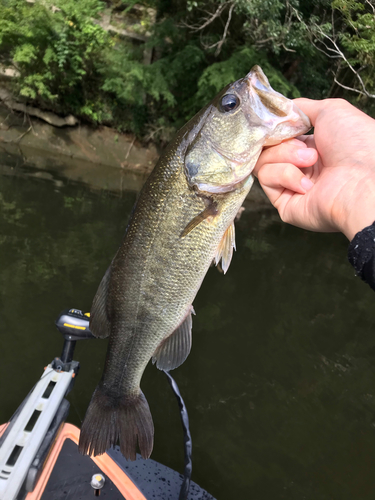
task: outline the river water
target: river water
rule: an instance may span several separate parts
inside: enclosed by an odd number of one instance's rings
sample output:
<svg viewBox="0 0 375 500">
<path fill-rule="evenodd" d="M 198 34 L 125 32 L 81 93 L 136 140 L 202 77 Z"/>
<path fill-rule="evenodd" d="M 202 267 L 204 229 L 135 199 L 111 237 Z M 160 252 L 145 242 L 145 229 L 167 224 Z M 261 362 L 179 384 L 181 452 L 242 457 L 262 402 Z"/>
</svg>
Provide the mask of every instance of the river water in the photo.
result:
<svg viewBox="0 0 375 500">
<path fill-rule="evenodd" d="M 374 498 L 375 484 L 375 294 L 354 273 L 346 258 L 347 242 L 342 235 L 309 233 L 283 224 L 274 211 L 245 211 L 236 226 L 238 248 L 226 276 L 211 268 L 194 302 L 193 349 L 186 362 L 173 373 L 185 399 L 189 413 L 193 440 L 193 479 L 219 500 L 238 499 L 276 500 L 362 500 Z M 122 238 L 137 193 L 124 188 L 121 195 L 73 183 L 54 174 L 47 180 L 13 169 L 0 177 L 0 331 L 1 343 L 0 388 L 1 394 L 0 421 L 5 423 L 42 373 L 43 367 L 61 352 L 62 340 L 53 322 L 61 310 L 71 307 L 89 310 L 94 293 Z M 182 435 L 177 404 L 164 375 L 151 365 L 145 371 L 142 387 L 151 407 L 155 425 L 155 444 L 152 458 L 180 471 L 184 469 Z M 80 425 L 93 390 L 101 375 L 106 346 L 104 339 L 79 342 L 74 356 L 82 365 L 74 389 L 68 397 L 71 403 L 70 422 Z"/>
</svg>

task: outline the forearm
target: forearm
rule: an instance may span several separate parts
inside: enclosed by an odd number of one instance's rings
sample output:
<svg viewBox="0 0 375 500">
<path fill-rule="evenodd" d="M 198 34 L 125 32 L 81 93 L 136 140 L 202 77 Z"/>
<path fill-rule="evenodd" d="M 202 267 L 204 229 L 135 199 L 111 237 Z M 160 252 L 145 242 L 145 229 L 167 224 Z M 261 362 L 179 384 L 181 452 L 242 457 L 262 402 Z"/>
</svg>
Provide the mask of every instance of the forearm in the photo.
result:
<svg viewBox="0 0 375 500">
<path fill-rule="evenodd" d="M 348 250 L 348 257 L 349 261 L 353 266 L 357 275 L 371 287 L 375 292 L 375 221 L 372 224 L 366 227 L 356 234 L 350 244 Z"/>
</svg>

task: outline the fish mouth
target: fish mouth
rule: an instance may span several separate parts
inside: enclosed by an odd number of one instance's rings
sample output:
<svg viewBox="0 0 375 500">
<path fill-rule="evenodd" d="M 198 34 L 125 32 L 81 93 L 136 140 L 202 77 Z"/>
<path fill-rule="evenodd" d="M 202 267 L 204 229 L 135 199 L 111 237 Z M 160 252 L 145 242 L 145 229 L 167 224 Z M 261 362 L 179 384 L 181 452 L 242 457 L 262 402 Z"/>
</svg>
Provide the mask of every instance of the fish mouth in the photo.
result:
<svg viewBox="0 0 375 500">
<path fill-rule="evenodd" d="M 312 125 L 310 120 L 308 116 L 292 101 L 291 101 L 293 105 L 292 110 L 288 118 L 288 121 L 292 123 L 296 128 L 301 129 L 305 132 L 302 133 L 304 133 L 311 129 Z"/>
<path fill-rule="evenodd" d="M 310 120 L 304 112 L 298 108 L 294 102 L 273 89 L 270 84 L 265 74 L 259 66 L 254 66 L 245 78 L 250 98 L 252 110 L 260 119 L 266 127 L 272 130 L 264 145 L 272 145 L 280 143 L 286 138 L 280 135 L 288 135 L 291 138 L 305 133 L 312 128 Z"/>
<path fill-rule="evenodd" d="M 285 140 L 305 134 L 313 127 L 307 115 L 292 102 L 292 109 L 286 119 L 277 123 L 271 135 L 264 141 L 264 146 L 278 145 Z"/>
</svg>

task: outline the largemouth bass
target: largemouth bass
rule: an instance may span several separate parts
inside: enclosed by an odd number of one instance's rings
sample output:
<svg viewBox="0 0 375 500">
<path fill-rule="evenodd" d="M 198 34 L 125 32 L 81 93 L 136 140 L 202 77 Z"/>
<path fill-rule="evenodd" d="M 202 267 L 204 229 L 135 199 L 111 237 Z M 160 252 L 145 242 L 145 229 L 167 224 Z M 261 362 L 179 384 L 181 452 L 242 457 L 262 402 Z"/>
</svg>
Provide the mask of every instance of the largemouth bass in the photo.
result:
<svg viewBox="0 0 375 500">
<path fill-rule="evenodd" d="M 123 455 L 128 459 L 135 460 L 137 445 L 144 458 L 148 458 L 152 452 L 154 428 L 148 404 L 140 388 L 140 381 L 146 366 L 151 358 L 159 369 L 171 370 L 182 364 L 190 352 L 192 341 L 192 303 L 212 262 L 220 263 L 224 272 L 228 269 L 235 244 L 234 219 L 253 183 L 251 173 L 264 145 L 274 144 L 306 132 L 311 126 L 308 118 L 287 98 L 273 90 L 260 67 L 255 66 L 246 77 L 226 87 L 203 109 L 180 130 L 162 155 L 142 190 L 133 212 L 122 243 L 100 284 L 92 305 L 90 327 L 96 337 L 110 337 L 103 376 L 93 395 L 82 426 L 79 448 L 81 452 L 93 455 L 101 454 L 118 441 Z"/>
</svg>

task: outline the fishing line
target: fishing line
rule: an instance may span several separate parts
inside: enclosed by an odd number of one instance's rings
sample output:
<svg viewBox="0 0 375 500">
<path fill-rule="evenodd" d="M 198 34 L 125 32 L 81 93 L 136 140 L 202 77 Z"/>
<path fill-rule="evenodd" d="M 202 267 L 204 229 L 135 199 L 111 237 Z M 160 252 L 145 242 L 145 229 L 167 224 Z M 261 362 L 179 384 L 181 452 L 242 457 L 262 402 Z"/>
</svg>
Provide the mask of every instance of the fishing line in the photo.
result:
<svg viewBox="0 0 375 500">
<path fill-rule="evenodd" d="M 176 382 L 170 374 L 169 371 L 163 370 L 168 379 L 168 381 L 177 399 L 180 410 L 180 414 L 184 433 L 184 455 L 185 461 L 184 476 L 179 495 L 179 500 L 187 500 L 190 486 L 192 470 L 192 440 L 189 425 L 189 421 L 187 409 Z"/>
<path fill-rule="evenodd" d="M 77 417 L 81 424 L 83 423 L 83 418 L 82 418 L 77 406 L 72 396 L 67 400 L 71 403 L 72 408 L 73 408 Z"/>
</svg>

